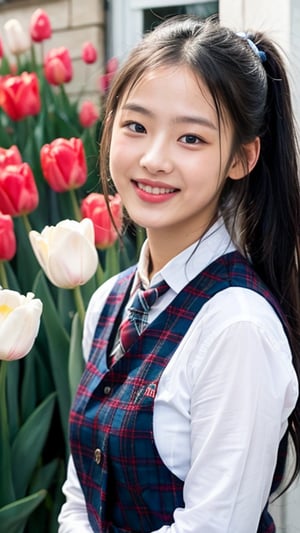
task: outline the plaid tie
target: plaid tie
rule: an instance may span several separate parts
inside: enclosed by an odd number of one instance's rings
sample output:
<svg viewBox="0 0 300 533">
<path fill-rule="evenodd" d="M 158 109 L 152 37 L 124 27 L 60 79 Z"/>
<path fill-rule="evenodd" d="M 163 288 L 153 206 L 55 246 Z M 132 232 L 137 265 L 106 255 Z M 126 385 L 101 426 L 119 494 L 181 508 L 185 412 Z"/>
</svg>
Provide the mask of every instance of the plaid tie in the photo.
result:
<svg viewBox="0 0 300 533">
<path fill-rule="evenodd" d="M 128 317 L 121 323 L 120 330 L 120 342 L 123 353 L 128 350 L 138 336 L 140 335 L 147 325 L 148 321 L 148 316 L 151 306 L 156 302 L 157 298 L 167 291 L 169 286 L 163 281 L 156 285 L 146 290 L 139 288 L 137 291 L 129 308 Z"/>
</svg>

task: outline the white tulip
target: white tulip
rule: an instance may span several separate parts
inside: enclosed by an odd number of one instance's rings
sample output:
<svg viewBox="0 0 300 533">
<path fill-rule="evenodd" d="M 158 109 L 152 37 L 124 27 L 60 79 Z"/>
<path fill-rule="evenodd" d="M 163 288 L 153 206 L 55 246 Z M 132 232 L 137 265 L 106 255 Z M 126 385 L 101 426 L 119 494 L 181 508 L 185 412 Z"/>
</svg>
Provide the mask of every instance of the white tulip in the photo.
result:
<svg viewBox="0 0 300 533">
<path fill-rule="evenodd" d="M 79 222 L 72 220 L 64 220 L 60 222 L 55 226 L 46 226 L 40 234 L 36 230 L 29 231 L 29 236 L 32 247 L 38 261 L 47 276 L 52 283 L 58 287 L 70 289 L 84 284 L 95 274 L 98 264 L 98 256 L 94 241 L 94 229 L 92 221 L 86 218 Z"/>
<path fill-rule="evenodd" d="M 21 358 L 28 354 L 33 345 L 39 329 L 41 315 L 43 306 L 41 300 L 34 298 L 34 293 L 29 293 L 25 296 L 15 291 L 4 289 L 0 289 L 0 359 L 9 361 Z"/>
<path fill-rule="evenodd" d="M 6 34 L 7 43 L 8 47 L 12 54 L 18 55 L 28 50 L 31 46 L 31 42 L 29 37 L 29 33 L 25 32 L 20 22 L 16 19 L 11 18 L 4 25 L 4 27 Z"/>
</svg>

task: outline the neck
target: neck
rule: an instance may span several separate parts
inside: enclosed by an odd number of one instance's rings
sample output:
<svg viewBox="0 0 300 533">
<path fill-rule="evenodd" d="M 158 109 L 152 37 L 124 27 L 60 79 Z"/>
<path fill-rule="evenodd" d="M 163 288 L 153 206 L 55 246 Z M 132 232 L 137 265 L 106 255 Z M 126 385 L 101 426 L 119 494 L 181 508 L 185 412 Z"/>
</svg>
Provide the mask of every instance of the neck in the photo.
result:
<svg viewBox="0 0 300 533">
<path fill-rule="evenodd" d="M 186 235 L 184 239 L 178 238 L 174 238 L 174 234 L 170 235 L 166 232 L 147 230 L 147 234 L 150 254 L 149 267 L 148 275 L 150 279 L 168 263 L 172 259 L 191 245 L 201 239 L 207 228 L 199 234 Z"/>
</svg>

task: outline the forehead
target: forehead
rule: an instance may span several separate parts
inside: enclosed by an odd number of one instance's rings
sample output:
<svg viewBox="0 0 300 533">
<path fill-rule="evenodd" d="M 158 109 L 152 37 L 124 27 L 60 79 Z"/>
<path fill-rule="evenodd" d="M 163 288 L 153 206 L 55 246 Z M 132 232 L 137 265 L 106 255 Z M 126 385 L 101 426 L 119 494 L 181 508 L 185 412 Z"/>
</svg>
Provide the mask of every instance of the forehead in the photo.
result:
<svg viewBox="0 0 300 533">
<path fill-rule="evenodd" d="M 195 105 L 203 104 L 203 100 L 211 108 L 211 112 L 215 112 L 215 106 L 213 98 L 205 82 L 190 68 L 184 65 L 180 66 L 174 65 L 169 66 L 161 66 L 154 69 L 147 69 L 137 80 L 133 80 L 125 91 L 119 103 L 120 106 L 130 99 L 146 97 L 151 94 L 170 92 L 170 104 L 177 101 L 186 100 Z"/>
</svg>

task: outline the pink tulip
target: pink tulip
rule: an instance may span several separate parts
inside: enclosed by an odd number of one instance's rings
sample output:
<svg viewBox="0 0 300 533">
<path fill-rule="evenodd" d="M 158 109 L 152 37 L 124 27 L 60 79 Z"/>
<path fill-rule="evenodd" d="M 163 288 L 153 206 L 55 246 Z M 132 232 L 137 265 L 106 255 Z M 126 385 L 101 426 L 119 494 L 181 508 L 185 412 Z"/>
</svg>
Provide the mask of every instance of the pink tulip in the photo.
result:
<svg viewBox="0 0 300 533">
<path fill-rule="evenodd" d="M 7 149 L 0 147 L 0 171 L 9 165 L 17 165 L 22 163 L 22 157 L 17 146 L 16 145 L 12 145 L 11 147 Z"/>
<path fill-rule="evenodd" d="M 91 64 L 96 62 L 97 58 L 97 51 L 93 44 L 90 42 L 85 42 L 82 47 L 82 52 L 81 56 L 83 61 L 88 64 Z"/>
<path fill-rule="evenodd" d="M 0 261 L 6 260 L 9 261 L 13 258 L 16 252 L 16 239 L 14 231 L 14 227 L 12 218 L 10 215 L 6 215 L 0 212 Z"/>
<path fill-rule="evenodd" d="M 44 70 L 45 76 L 49 84 L 56 85 L 60 85 L 68 82 L 72 80 L 73 74 L 73 70 L 71 58 L 68 49 L 64 47 L 59 48 L 50 50 L 45 59 L 44 66 Z"/>
<path fill-rule="evenodd" d="M 50 20 L 46 12 L 42 9 L 38 9 L 31 15 L 30 26 L 30 33 L 32 41 L 37 42 L 41 42 L 51 37 L 52 33 L 52 29 L 51 25 Z"/>
<path fill-rule="evenodd" d="M 27 163 L 23 163 L 16 165 L 9 165 L 2 169 L 0 173 L 0 209 L 4 214 L 8 214 L 12 216 L 17 216 L 29 213 L 37 207 L 39 199 L 38 192 L 32 171 L 30 167 Z"/>
<path fill-rule="evenodd" d="M 88 100 L 82 102 L 81 108 L 79 114 L 79 120 L 81 125 L 86 128 L 90 127 L 95 123 L 96 123 L 99 118 L 99 112 L 97 108 L 94 103 Z"/>
<path fill-rule="evenodd" d="M 87 178 L 87 167 L 84 149 L 81 139 L 77 138 L 72 138 L 69 140 L 62 138 L 57 138 L 50 143 L 43 146 L 40 153 L 42 170 L 46 180 L 52 189 L 57 192 L 63 192 L 80 187 L 84 184 Z"/>
<path fill-rule="evenodd" d="M 82 201 L 81 208 L 82 217 L 86 217 L 91 219 L 93 223 L 95 232 L 95 244 L 97 248 L 104 249 L 112 245 L 118 239 L 118 235 L 116 228 L 120 231 L 122 227 L 122 209 L 121 198 L 118 193 L 114 196 L 109 196 L 109 203 L 110 209 L 115 225 L 113 223 L 108 210 L 104 195 L 99 193 L 91 193 Z"/>
</svg>

